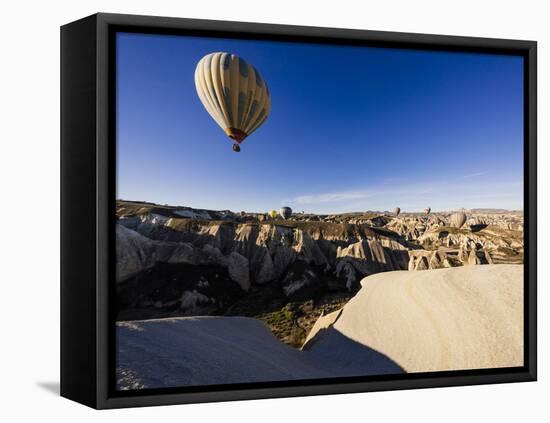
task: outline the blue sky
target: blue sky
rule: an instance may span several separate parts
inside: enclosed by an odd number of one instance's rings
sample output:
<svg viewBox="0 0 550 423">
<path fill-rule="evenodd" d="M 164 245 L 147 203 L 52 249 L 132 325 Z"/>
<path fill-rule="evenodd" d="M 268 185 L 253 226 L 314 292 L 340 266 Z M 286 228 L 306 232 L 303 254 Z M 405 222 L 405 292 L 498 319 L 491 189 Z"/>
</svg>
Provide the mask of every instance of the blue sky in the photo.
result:
<svg viewBox="0 0 550 423">
<path fill-rule="evenodd" d="M 390 210 L 397 206 L 406 211 L 419 211 L 429 206 L 434 210 L 482 207 L 521 209 L 523 200 L 523 65 L 521 57 L 467 53 L 423 51 L 141 34 L 118 34 L 117 42 L 117 198 L 212 209 L 263 211 L 287 205 L 298 211 L 322 213 L 374 210 Z M 272 100 L 272 109 L 267 121 L 242 144 L 240 153 L 231 152 L 231 142 L 204 109 L 194 89 L 194 71 L 197 63 L 205 54 L 223 50 L 239 55 L 256 67 L 268 83 Z"/>
</svg>

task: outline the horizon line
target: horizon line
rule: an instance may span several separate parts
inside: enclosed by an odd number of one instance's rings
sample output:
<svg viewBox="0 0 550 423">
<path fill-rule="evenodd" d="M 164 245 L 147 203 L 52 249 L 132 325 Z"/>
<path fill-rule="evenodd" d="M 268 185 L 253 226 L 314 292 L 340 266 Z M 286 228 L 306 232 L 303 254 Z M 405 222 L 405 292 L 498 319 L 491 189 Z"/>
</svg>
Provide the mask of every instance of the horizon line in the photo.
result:
<svg viewBox="0 0 550 423">
<path fill-rule="evenodd" d="M 168 204 L 161 204 L 156 202 L 144 200 L 133 200 L 120 198 L 116 198 L 116 202 L 125 202 L 141 204 L 145 204 L 162 207 L 176 208 L 210 211 L 218 212 L 225 211 L 236 213 L 241 212 L 226 208 L 215 209 L 209 208 L 201 208 L 189 206 Z M 458 212 L 462 211 L 466 212 L 474 212 L 480 210 L 489 210 L 509 212 L 524 212 L 524 208 L 481 207 L 475 207 L 471 208 L 434 209 L 432 209 L 429 214 L 440 213 Z M 378 213 L 394 213 L 391 209 L 379 210 L 375 210 L 371 209 L 367 210 L 359 210 L 340 212 L 326 212 L 320 213 L 309 211 L 306 212 L 301 210 L 299 211 L 292 209 L 294 214 L 317 215 L 332 215 L 355 214 Z M 400 214 L 425 214 L 424 210 L 420 208 L 421 209 L 407 210 L 401 209 Z M 264 214 L 269 211 L 247 211 L 247 213 Z"/>
</svg>

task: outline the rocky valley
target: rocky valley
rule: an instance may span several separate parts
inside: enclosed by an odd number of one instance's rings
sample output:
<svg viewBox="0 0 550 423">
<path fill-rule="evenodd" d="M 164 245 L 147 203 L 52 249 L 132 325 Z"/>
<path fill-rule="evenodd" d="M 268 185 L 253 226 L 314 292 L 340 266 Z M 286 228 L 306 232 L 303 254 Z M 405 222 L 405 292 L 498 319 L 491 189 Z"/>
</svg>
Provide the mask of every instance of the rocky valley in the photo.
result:
<svg viewBox="0 0 550 423">
<path fill-rule="evenodd" d="M 318 318 L 341 309 L 357 292 L 364 277 L 378 273 L 398 270 L 413 271 L 491 264 L 523 264 L 523 213 L 510 211 L 474 210 L 465 212 L 465 222 L 459 227 L 452 221 L 452 212 L 432 213 L 406 213 L 372 212 L 329 215 L 293 214 L 286 219 L 261 213 L 201 210 L 184 207 L 162 206 L 145 202 L 118 201 L 116 231 L 117 273 L 117 320 L 123 321 L 186 316 L 237 316 L 254 317 L 266 322 L 276 337 L 290 345 L 300 348 Z"/>
</svg>

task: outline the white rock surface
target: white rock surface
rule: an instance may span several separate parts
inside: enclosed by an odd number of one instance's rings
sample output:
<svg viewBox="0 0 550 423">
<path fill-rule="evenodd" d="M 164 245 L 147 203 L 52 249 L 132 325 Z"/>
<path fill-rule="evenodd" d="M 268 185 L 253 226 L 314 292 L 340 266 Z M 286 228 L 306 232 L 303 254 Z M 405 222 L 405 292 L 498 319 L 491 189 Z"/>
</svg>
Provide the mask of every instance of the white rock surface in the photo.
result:
<svg viewBox="0 0 550 423">
<path fill-rule="evenodd" d="M 309 353 L 296 350 L 277 340 L 266 325 L 258 320 L 241 317 L 189 317 L 181 318 L 125 322 L 117 323 L 117 339 L 118 347 L 117 362 L 118 388 L 129 389 L 136 386 L 148 388 L 286 380 L 306 378 L 330 377 L 332 373 L 308 358 Z"/>
<path fill-rule="evenodd" d="M 230 277 L 233 281 L 237 282 L 243 291 L 247 292 L 250 287 L 250 275 L 249 262 L 247 258 L 233 251 L 227 258 L 227 264 L 228 272 Z"/>
<path fill-rule="evenodd" d="M 523 366 L 523 265 L 497 265 L 471 266 L 415 272 L 400 271 L 376 274 L 362 279 L 362 289 L 343 309 L 342 313 L 331 328 L 323 333 L 310 349 L 326 358 L 341 359 L 343 348 L 342 337 L 375 350 L 388 357 L 408 372 L 417 372 Z M 354 354 L 346 353 L 349 360 Z"/>
<path fill-rule="evenodd" d="M 523 267 L 518 265 L 487 265 L 449 268 L 418 272 L 398 271 L 377 274 L 363 279 L 361 290 L 342 310 L 320 318 L 308 336 L 304 352 L 294 349 L 277 340 L 266 325 L 259 320 L 241 317 L 193 317 L 123 322 L 117 323 L 117 378 L 120 389 L 200 385 L 383 374 L 522 366 L 523 360 Z"/>
<path fill-rule="evenodd" d="M 121 225 L 116 225 L 116 229 L 117 275 L 117 281 L 126 279 L 143 270 L 153 266 L 157 260 L 156 258 L 154 242 L 136 232 L 126 228 Z"/>
<path fill-rule="evenodd" d="M 151 388 L 200 385 L 240 383 L 301 379 L 323 378 L 403 372 L 400 368 L 385 357 L 373 350 L 349 341 L 342 337 L 338 338 L 341 356 L 338 360 L 315 353 L 294 349 L 279 341 L 263 321 L 242 317 L 183 317 L 140 321 L 117 322 L 117 383 L 119 389 Z M 349 360 L 347 355 L 351 352 L 361 356 L 362 360 Z"/>
</svg>

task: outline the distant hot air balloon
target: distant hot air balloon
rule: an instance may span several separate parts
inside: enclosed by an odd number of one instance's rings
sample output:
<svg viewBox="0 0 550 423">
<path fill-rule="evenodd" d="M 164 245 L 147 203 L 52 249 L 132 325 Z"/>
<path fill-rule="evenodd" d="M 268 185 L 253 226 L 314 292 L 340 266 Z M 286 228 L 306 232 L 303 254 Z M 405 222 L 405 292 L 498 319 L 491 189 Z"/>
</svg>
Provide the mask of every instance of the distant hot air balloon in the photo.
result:
<svg viewBox="0 0 550 423">
<path fill-rule="evenodd" d="M 292 213 L 292 209 L 289 207 L 282 207 L 279 212 L 279 213 L 284 220 L 289 219 Z"/>
<path fill-rule="evenodd" d="M 397 217 L 400 213 L 401 209 L 398 207 L 397 206 L 394 210 L 395 217 L 396 215 Z"/>
<path fill-rule="evenodd" d="M 458 229 L 462 227 L 466 221 L 467 217 L 465 213 L 461 212 L 453 213 L 450 217 L 450 226 Z"/>
<path fill-rule="evenodd" d="M 425 209 L 424 210 L 424 211 L 426 214 L 430 214 L 431 210 L 431 208 L 429 207 Z"/>
<path fill-rule="evenodd" d="M 224 131 L 226 135 L 236 142 L 233 146 L 233 151 L 240 151 L 239 144 L 262 124 L 269 114 L 271 105 L 270 93 L 265 81 L 256 69 L 244 60 L 236 55 L 224 52 L 217 52 L 206 55 L 198 62 L 195 72 L 195 83 L 198 96 L 209 114 Z"/>
<path fill-rule="evenodd" d="M 245 211 L 241 211 L 240 214 L 241 218 L 242 217 L 246 216 L 246 212 Z"/>
<path fill-rule="evenodd" d="M 278 215 L 278 214 L 276 210 L 272 210 L 267 214 L 273 219 L 275 219 Z"/>
</svg>

